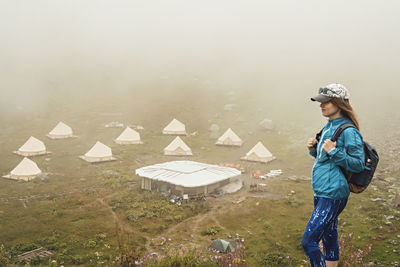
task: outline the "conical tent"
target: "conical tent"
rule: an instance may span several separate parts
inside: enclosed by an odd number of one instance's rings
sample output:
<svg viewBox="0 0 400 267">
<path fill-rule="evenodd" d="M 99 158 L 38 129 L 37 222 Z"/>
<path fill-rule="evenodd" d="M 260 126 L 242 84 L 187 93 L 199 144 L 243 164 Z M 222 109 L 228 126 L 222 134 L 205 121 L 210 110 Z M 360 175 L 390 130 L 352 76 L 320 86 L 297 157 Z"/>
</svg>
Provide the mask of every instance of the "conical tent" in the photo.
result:
<svg viewBox="0 0 400 267">
<path fill-rule="evenodd" d="M 212 249 L 222 253 L 227 253 L 234 252 L 235 250 L 233 245 L 229 242 L 222 239 L 216 239 L 211 243 L 210 248 Z"/>
<path fill-rule="evenodd" d="M 182 140 L 178 135 L 165 149 L 164 147 L 164 155 L 172 155 L 185 156 L 192 155 L 192 151 L 191 150 Z"/>
<path fill-rule="evenodd" d="M 118 138 L 113 141 L 118 144 L 142 144 L 141 140 L 140 135 L 137 131 L 134 130 L 129 127 L 127 127 L 121 134 Z"/>
<path fill-rule="evenodd" d="M 229 128 L 218 140 L 216 143 L 217 145 L 236 146 L 241 146 L 243 142 L 238 135 L 237 135 L 233 132 L 231 128 Z"/>
<path fill-rule="evenodd" d="M 51 132 L 48 133 L 47 136 L 52 139 L 59 139 L 73 137 L 73 135 L 72 128 L 60 121 Z"/>
<path fill-rule="evenodd" d="M 11 174 L 7 176 L 3 176 L 6 178 L 15 179 L 19 179 L 23 180 L 28 181 L 36 177 L 42 173 L 40 169 L 38 167 L 36 163 L 29 159 L 25 157 L 10 173 Z"/>
<path fill-rule="evenodd" d="M 15 153 L 24 156 L 33 156 L 47 154 L 46 148 L 43 142 L 39 140 L 32 136 L 18 149 L 18 151 L 13 152 Z"/>
<path fill-rule="evenodd" d="M 95 145 L 83 156 L 80 156 L 80 158 L 92 163 L 93 162 L 99 162 L 116 160 L 116 159 L 112 157 L 112 153 L 111 148 L 98 141 L 97 141 Z"/>
<path fill-rule="evenodd" d="M 172 135 L 186 135 L 185 125 L 176 119 L 174 118 L 163 130 L 163 134 Z"/>
<path fill-rule="evenodd" d="M 265 163 L 275 159 L 275 158 L 271 153 L 262 143 L 263 142 L 258 142 L 246 155 L 240 159 L 251 161 L 263 162 Z"/>
</svg>

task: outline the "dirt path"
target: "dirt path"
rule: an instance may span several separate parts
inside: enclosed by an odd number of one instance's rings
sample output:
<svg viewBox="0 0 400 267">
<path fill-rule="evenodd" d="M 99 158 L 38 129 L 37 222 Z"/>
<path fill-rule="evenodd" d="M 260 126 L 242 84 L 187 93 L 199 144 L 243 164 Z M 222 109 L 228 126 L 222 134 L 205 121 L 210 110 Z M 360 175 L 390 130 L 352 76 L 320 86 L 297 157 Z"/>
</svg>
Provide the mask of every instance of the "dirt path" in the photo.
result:
<svg viewBox="0 0 400 267">
<path fill-rule="evenodd" d="M 108 210 L 112 215 L 117 226 L 125 233 L 133 233 L 133 229 L 128 225 L 123 223 L 118 216 L 108 204 L 101 198 L 96 198 L 96 201 L 99 203 Z"/>
<path fill-rule="evenodd" d="M 211 208 L 208 212 L 199 214 L 193 217 L 188 218 L 181 222 L 169 228 L 162 233 L 152 238 L 149 238 L 146 243 L 146 249 L 149 253 L 153 250 L 150 246 L 150 242 L 163 244 L 163 238 L 166 236 L 170 236 L 184 226 L 190 226 L 189 232 L 196 236 L 200 235 L 202 230 L 204 226 L 203 222 L 205 222 L 208 220 L 212 220 L 214 225 L 224 230 L 226 229 L 218 220 L 218 218 L 221 213 L 221 207 L 225 207 L 222 211 L 227 212 L 226 206 L 229 209 L 231 209 L 233 205 L 228 205 L 242 197 L 247 193 L 243 191 L 244 192 L 237 193 L 233 195 L 226 195 L 220 198 L 207 200 L 210 201 Z"/>
</svg>

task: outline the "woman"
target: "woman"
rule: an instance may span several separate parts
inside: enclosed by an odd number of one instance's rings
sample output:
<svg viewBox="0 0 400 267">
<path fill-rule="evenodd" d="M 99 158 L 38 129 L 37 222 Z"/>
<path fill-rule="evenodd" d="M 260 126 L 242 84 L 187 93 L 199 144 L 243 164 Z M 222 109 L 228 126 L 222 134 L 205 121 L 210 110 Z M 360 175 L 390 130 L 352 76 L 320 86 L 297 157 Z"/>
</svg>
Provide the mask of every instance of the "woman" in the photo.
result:
<svg viewBox="0 0 400 267">
<path fill-rule="evenodd" d="M 338 221 L 338 216 L 346 206 L 347 200 L 350 193 L 347 181 L 340 167 L 344 168 L 345 172 L 361 172 L 364 168 L 364 161 L 363 140 L 359 130 L 359 124 L 352 108 L 349 102 L 349 94 L 346 88 L 340 84 L 330 84 L 323 88 L 319 89 L 319 94 L 310 100 L 320 102 L 321 111 L 323 116 L 329 118 L 328 122 L 324 127 L 319 142 L 314 137 L 308 140 L 307 145 L 309 152 L 315 159 L 312 174 L 312 185 L 314 193 L 314 210 L 305 230 L 302 240 L 302 246 L 312 266 L 337 266 L 339 258 L 339 251 L 337 227 Z M 347 128 L 339 137 L 336 142 L 332 142 L 330 139 L 337 128 L 344 123 L 353 123 L 356 128 Z M 322 239 L 324 253 L 322 254 L 318 245 Z"/>
</svg>

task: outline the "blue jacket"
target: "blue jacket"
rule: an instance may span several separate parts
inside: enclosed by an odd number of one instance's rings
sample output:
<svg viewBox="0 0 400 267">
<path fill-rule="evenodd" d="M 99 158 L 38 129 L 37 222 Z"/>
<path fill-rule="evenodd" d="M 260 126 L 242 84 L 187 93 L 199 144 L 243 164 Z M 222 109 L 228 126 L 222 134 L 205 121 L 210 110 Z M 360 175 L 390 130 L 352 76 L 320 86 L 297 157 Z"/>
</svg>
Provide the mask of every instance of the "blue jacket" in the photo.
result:
<svg viewBox="0 0 400 267">
<path fill-rule="evenodd" d="M 312 172 L 312 186 L 314 191 L 314 195 L 318 197 L 323 197 L 333 199 L 344 199 L 348 197 L 350 193 L 347 181 L 339 167 L 340 166 L 344 168 L 348 172 L 352 172 L 356 173 L 360 172 L 364 169 L 365 165 L 363 145 L 363 139 L 359 131 L 354 128 L 348 128 L 342 132 L 337 141 L 336 147 L 327 153 L 321 148 L 325 140 L 332 137 L 336 129 L 341 125 L 345 123 L 353 123 L 350 119 L 343 117 L 331 120 L 324 126 L 319 143 L 315 152 L 310 152 L 311 155 L 316 158 L 314 164 Z"/>
</svg>

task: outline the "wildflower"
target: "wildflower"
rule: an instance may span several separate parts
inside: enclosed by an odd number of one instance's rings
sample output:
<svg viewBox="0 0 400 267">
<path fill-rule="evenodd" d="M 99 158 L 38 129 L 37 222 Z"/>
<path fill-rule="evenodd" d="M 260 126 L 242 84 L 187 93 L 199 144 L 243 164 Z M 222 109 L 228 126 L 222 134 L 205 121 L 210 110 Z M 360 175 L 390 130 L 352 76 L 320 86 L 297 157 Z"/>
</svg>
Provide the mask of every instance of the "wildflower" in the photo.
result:
<svg viewBox="0 0 400 267">
<path fill-rule="evenodd" d="M 207 262 L 207 258 L 204 258 L 203 261 L 206 262 Z"/>
<path fill-rule="evenodd" d="M 238 258 L 236 258 L 232 261 L 235 263 L 240 263 L 240 259 Z"/>
</svg>

